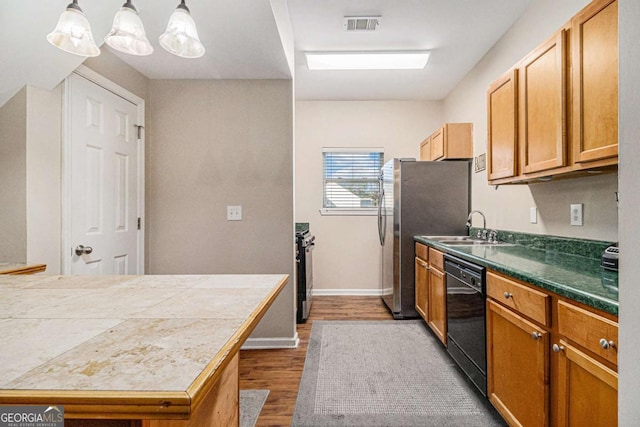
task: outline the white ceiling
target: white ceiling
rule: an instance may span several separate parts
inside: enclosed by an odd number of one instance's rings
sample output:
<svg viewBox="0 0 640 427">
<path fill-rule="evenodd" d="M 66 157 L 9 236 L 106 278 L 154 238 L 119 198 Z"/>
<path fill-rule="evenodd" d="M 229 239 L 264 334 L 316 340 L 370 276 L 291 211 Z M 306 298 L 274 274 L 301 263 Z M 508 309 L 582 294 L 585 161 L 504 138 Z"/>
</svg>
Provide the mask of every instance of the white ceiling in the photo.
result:
<svg viewBox="0 0 640 427">
<path fill-rule="evenodd" d="M 438 100 L 443 99 L 497 41 L 524 11 L 532 0 L 289 0 L 289 10 L 295 38 L 296 58 L 296 99 L 417 99 Z M 311 71 L 307 70 L 303 51 L 342 51 L 365 50 L 431 50 L 429 62 L 424 70 L 338 71 Z M 382 15 L 381 24 L 376 32 L 347 32 L 343 30 L 343 16 Z"/>
<path fill-rule="evenodd" d="M 296 49 L 296 99 L 442 99 L 478 61 L 523 12 L 532 0 L 287 0 Z M 155 50 L 151 56 L 137 57 L 115 52 L 123 60 L 151 79 L 218 79 L 225 78 L 288 79 L 290 75 L 270 0 L 187 0 L 206 51 L 204 58 L 192 60 L 178 58 L 164 51 L 157 40 L 179 0 L 132 0 L 144 23 L 147 34 Z M 83 58 L 62 52 L 49 44 L 45 37 L 54 27 L 58 17 L 71 0 L 0 0 L 0 106 L 25 84 L 51 89 L 82 62 Z M 425 70 L 383 71 L 307 71 L 302 53 L 307 50 L 395 50 L 429 49 L 433 53 Z M 91 24 L 98 45 L 109 30 L 115 13 L 125 0 L 78 0 Z M 342 16 L 362 14 L 382 15 L 382 26 L 374 33 L 348 33 L 342 30 Z"/>
</svg>

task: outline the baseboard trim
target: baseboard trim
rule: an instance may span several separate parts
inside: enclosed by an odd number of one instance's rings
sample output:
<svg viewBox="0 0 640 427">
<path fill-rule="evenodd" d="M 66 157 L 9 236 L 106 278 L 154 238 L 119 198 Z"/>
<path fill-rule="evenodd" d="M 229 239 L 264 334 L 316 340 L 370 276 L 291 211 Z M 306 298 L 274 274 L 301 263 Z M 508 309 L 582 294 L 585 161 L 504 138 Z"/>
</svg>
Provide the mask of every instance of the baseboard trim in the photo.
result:
<svg viewBox="0 0 640 427">
<path fill-rule="evenodd" d="M 313 289 L 313 296 L 381 296 L 382 294 L 380 289 Z"/>
<path fill-rule="evenodd" d="M 245 342 L 241 348 L 241 350 L 254 350 L 273 349 L 296 348 L 298 347 L 299 341 L 298 333 L 296 331 L 294 337 L 262 338 L 248 338 Z"/>
</svg>

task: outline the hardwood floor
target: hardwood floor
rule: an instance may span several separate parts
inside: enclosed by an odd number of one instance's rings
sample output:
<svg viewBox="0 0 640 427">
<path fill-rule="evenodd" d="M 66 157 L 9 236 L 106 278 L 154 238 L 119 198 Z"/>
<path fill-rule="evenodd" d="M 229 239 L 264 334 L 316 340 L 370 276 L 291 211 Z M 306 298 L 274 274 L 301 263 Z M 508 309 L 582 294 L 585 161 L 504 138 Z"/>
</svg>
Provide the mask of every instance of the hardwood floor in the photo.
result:
<svg viewBox="0 0 640 427">
<path fill-rule="evenodd" d="M 306 323 L 298 325 L 300 344 L 297 349 L 257 350 L 241 351 L 239 367 L 241 389 L 269 389 L 270 391 L 256 426 L 290 426 L 292 418 L 305 359 L 311 327 L 314 320 L 389 320 L 393 319 L 380 297 L 363 297 L 337 296 L 335 297 L 314 297 L 310 316 Z"/>
</svg>

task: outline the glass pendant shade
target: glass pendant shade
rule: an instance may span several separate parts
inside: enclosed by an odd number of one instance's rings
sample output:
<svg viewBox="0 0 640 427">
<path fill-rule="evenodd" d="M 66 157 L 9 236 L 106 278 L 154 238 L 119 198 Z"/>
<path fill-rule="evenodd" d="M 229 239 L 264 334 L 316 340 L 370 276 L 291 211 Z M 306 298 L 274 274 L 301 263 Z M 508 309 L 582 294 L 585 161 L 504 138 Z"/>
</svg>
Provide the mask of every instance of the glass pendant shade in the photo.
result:
<svg viewBox="0 0 640 427">
<path fill-rule="evenodd" d="M 74 0 L 60 16 L 54 31 L 47 35 L 47 40 L 53 45 L 68 53 L 88 57 L 94 57 L 99 55 L 100 51 L 93 38 L 89 23 L 83 12 Z"/>
<path fill-rule="evenodd" d="M 159 38 L 160 45 L 169 52 L 180 57 L 187 58 L 198 58 L 204 55 L 205 49 L 199 39 L 195 23 L 190 14 L 189 10 L 184 4 L 184 0 L 182 2 L 173 13 L 170 18 L 165 32 Z"/>
<path fill-rule="evenodd" d="M 142 56 L 148 55 L 153 52 L 153 48 L 146 36 L 143 24 L 135 8 L 128 0 L 119 10 L 115 15 L 111 31 L 105 37 L 105 42 L 112 48 L 121 52 L 133 55 Z"/>
</svg>

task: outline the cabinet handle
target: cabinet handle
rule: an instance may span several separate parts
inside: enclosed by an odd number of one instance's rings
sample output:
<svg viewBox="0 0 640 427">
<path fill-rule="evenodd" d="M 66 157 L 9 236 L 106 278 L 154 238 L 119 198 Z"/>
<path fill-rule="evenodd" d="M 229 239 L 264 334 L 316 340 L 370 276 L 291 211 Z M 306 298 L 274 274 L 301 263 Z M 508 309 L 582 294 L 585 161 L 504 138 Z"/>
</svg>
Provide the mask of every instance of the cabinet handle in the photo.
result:
<svg viewBox="0 0 640 427">
<path fill-rule="evenodd" d="M 616 346 L 614 341 L 608 341 L 604 338 L 601 338 L 599 342 L 601 348 L 606 350 L 610 348 L 611 347 L 615 348 Z"/>
<path fill-rule="evenodd" d="M 513 295 L 510 293 L 505 291 L 503 295 L 504 295 L 505 299 L 513 298 Z"/>
<path fill-rule="evenodd" d="M 565 350 L 565 347 L 561 345 L 555 344 L 553 344 L 552 349 L 555 353 L 558 353 Z"/>
<path fill-rule="evenodd" d="M 541 338 L 542 336 L 543 335 L 535 331 L 533 333 L 532 331 L 531 337 L 536 340 Z"/>
</svg>

